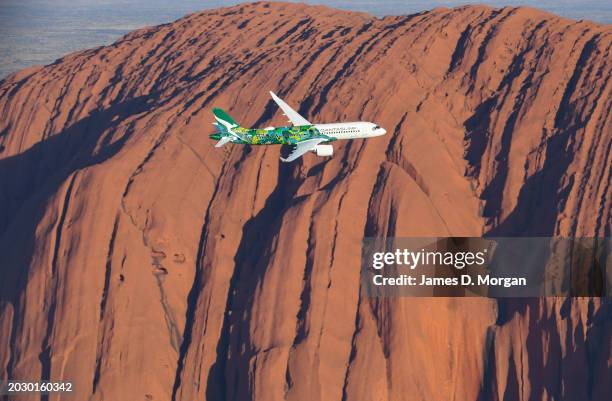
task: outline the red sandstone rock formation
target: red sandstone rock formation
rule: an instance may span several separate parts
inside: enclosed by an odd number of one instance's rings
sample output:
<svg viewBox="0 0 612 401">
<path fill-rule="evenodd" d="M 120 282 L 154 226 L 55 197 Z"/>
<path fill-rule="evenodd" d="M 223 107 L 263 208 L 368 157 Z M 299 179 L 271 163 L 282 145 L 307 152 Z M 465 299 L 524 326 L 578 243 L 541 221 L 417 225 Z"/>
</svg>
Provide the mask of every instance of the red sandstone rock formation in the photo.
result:
<svg viewBox="0 0 612 401">
<path fill-rule="evenodd" d="M 0 82 L 0 378 L 72 380 L 77 394 L 49 400 L 352 400 L 600 400 L 610 393 L 610 304 L 599 299 L 544 299 L 510 300 L 436 298 L 367 299 L 359 290 L 360 240 L 365 236 L 457 236 L 502 235 L 611 236 L 612 27 L 563 19 L 534 9 L 465 7 L 378 19 L 364 14 L 293 4 L 258 3 L 195 13 L 170 24 L 135 31 L 112 45 L 67 55 L 51 65 L 24 70 Z M 274 90 L 312 121 L 372 120 L 387 128 L 387 137 L 335 143 L 335 156 L 328 160 L 309 155 L 292 164 L 279 163 L 279 147 L 214 146 L 209 137 L 212 106 L 223 107 L 247 127 L 285 122 L 266 91 Z M 38 400 L 41 396 L 20 396 L 19 400 Z"/>
</svg>

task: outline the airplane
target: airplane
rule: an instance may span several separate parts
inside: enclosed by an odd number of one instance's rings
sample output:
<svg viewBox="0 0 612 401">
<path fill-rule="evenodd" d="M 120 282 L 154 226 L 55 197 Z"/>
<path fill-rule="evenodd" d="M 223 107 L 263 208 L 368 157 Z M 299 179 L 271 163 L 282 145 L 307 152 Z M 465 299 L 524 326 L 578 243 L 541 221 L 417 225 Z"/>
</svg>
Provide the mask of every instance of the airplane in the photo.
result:
<svg viewBox="0 0 612 401">
<path fill-rule="evenodd" d="M 237 122 L 224 111 L 218 108 L 213 109 L 215 120 L 216 133 L 210 135 L 210 139 L 219 140 L 215 147 L 221 147 L 228 143 L 255 145 L 270 145 L 277 144 L 295 146 L 287 158 L 279 158 L 284 162 L 292 162 L 311 150 L 318 156 L 333 156 L 333 148 L 331 142 L 341 139 L 347 139 L 370 138 L 385 135 L 387 130 L 374 123 L 368 122 L 360 122 L 313 124 L 299 114 L 280 98 L 270 91 L 272 98 L 282 110 L 293 126 L 273 127 L 258 129 L 241 127 Z"/>
</svg>

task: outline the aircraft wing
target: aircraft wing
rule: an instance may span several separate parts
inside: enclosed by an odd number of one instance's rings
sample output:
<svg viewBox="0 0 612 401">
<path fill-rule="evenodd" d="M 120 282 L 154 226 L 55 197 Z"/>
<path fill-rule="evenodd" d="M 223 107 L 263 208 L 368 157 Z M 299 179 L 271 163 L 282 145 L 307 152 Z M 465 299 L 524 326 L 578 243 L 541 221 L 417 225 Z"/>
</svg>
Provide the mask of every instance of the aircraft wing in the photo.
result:
<svg viewBox="0 0 612 401">
<path fill-rule="evenodd" d="M 270 90 L 270 93 L 273 99 L 278 105 L 289 119 L 289 120 L 293 125 L 297 126 L 312 125 L 311 123 L 294 110 L 287 104 L 281 99 L 272 92 Z"/>
<path fill-rule="evenodd" d="M 305 154 L 306 152 L 314 150 L 318 144 L 329 140 L 329 138 L 315 138 L 309 139 L 303 141 L 296 144 L 293 150 L 290 155 L 286 158 L 281 158 L 281 161 L 286 162 L 290 162 L 295 160 Z"/>
</svg>

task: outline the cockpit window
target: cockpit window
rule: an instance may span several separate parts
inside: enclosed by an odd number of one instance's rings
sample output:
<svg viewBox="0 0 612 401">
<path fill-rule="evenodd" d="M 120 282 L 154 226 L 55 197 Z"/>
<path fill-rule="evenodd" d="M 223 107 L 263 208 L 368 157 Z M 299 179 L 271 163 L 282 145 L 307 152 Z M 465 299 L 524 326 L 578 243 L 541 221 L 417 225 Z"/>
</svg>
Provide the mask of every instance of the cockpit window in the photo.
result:
<svg viewBox="0 0 612 401">
<path fill-rule="evenodd" d="M 374 126 L 372 130 L 374 131 L 380 128 L 381 127 L 377 125 L 375 126 Z"/>
</svg>

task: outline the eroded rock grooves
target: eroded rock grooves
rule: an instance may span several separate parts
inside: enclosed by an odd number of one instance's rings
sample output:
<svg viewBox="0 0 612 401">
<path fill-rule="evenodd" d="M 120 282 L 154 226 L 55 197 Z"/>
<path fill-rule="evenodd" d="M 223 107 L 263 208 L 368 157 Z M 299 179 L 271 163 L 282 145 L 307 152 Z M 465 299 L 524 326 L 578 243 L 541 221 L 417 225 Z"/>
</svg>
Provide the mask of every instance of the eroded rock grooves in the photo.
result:
<svg viewBox="0 0 612 401">
<path fill-rule="evenodd" d="M 71 54 L 48 66 L 26 69 L 0 82 L 0 378 L 73 380 L 77 399 L 104 400 L 526 400 L 600 400 L 610 393 L 610 304 L 602 299 L 540 299 L 495 301 L 486 299 L 369 299 L 359 294 L 360 242 L 363 236 L 454 236 L 503 235 L 611 236 L 612 28 L 523 8 L 462 7 L 380 19 L 368 15 L 294 4 L 258 3 L 192 14 L 170 24 L 135 31 L 113 45 Z M 331 160 L 308 155 L 292 165 L 279 163 L 279 148 L 227 146 L 216 150 L 208 137 L 213 105 L 224 108 L 244 125 L 280 125 L 284 119 L 266 94 L 273 89 L 312 121 L 371 120 L 387 128 L 388 136 L 366 141 L 337 142 Z"/>
</svg>

